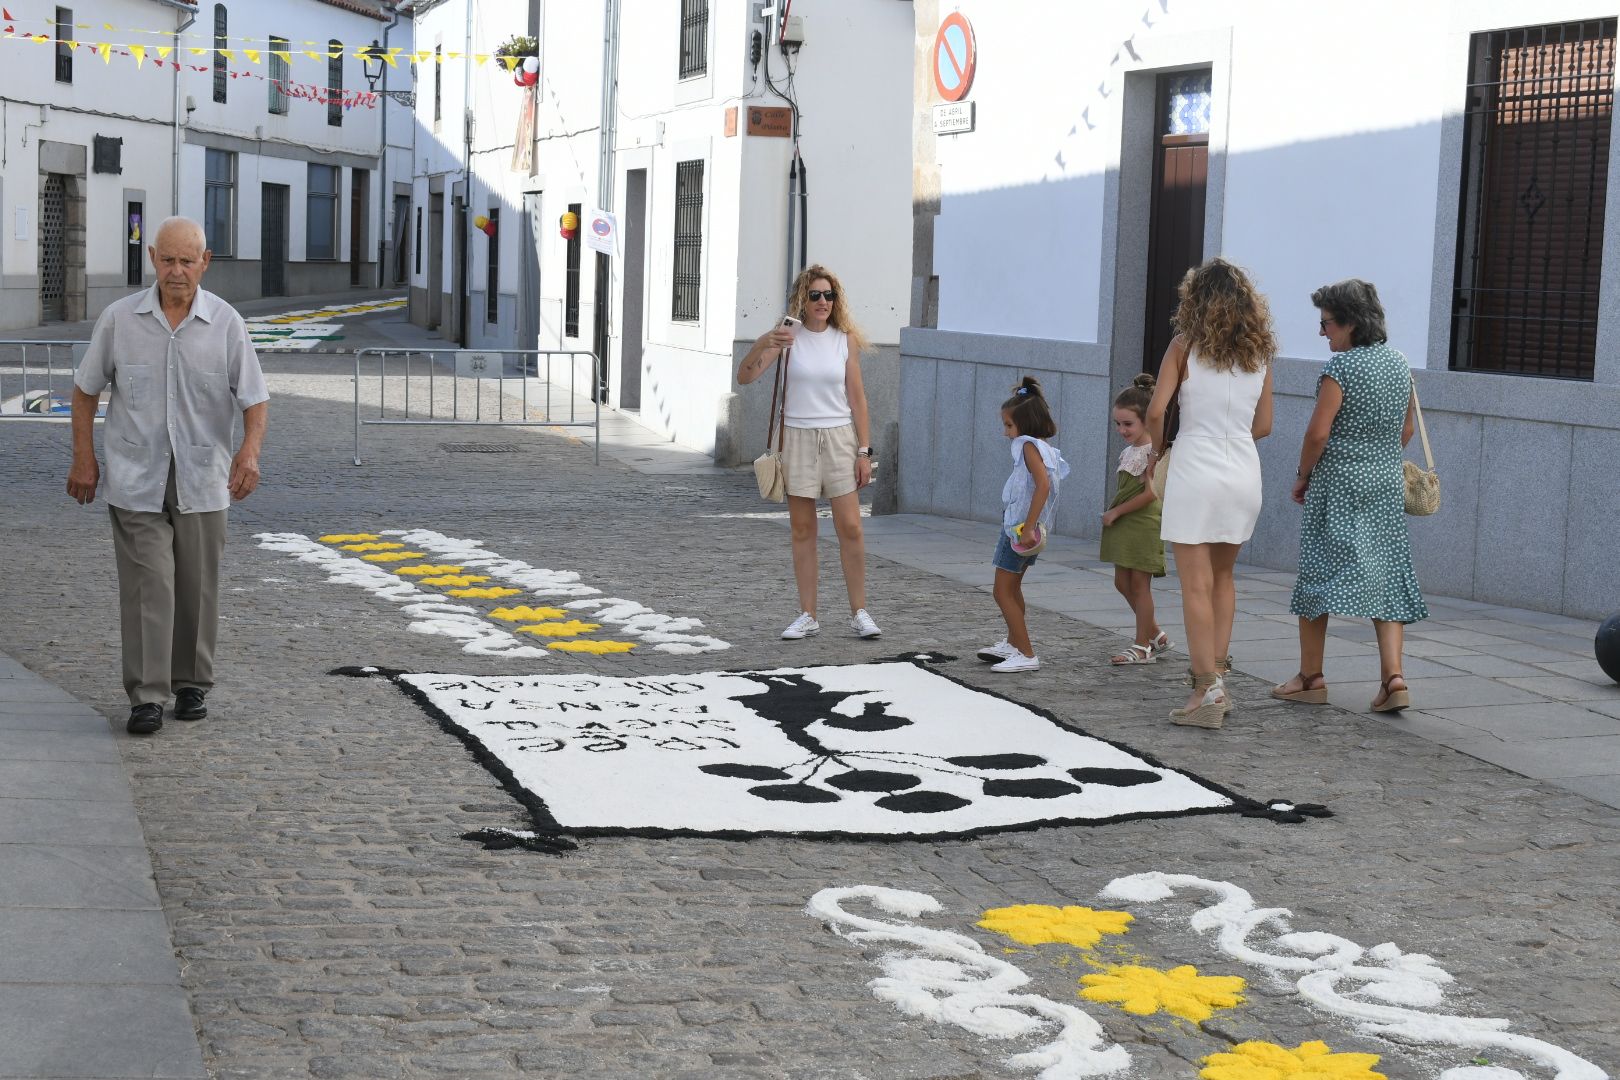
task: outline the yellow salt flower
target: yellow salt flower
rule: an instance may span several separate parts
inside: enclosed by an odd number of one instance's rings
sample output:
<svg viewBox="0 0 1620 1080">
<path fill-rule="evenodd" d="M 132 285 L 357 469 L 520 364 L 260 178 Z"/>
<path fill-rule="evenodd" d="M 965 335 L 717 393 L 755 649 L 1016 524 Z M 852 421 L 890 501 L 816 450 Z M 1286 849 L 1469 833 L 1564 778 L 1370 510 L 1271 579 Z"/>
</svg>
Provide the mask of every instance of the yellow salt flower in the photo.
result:
<svg viewBox="0 0 1620 1080">
<path fill-rule="evenodd" d="M 417 576 L 424 576 L 454 574 L 464 569 L 459 565 L 420 564 L 416 566 L 399 568 L 394 571 L 398 575 Z"/>
<path fill-rule="evenodd" d="M 351 533 L 349 534 L 327 534 L 318 538 L 320 542 L 331 544 L 341 544 L 366 541 L 374 541 L 379 539 L 378 534 L 364 533 Z"/>
<path fill-rule="evenodd" d="M 496 586 L 486 587 L 458 588 L 448 590 L 448 595 L 464 598 L 494 599 L 519 594 L 522 590 L 515 588 Z"/>
<path fill-rule="evenodd" d="M 1292 1049 L 1262 1041 L 1248 1041 L 1236 1045 L 1232 1051 L 1214 1054 L 1204 1059 L 1199 1080 L 1387 1080 L 1384 1074 L 1372 1070 L 1379 1060 L 1378 1055 L 1362 1053 L 1333 1053 L 1323 1041 L 1305 1042 Z"/>
<path fill-rule="evenodd" d="M 541 622 L 516 628 L 515 632 L 547 637 L 573 637 L 600 629 L 600 624 L 589 623 L 578 620 L 571 620 L 563 622 Z"/>
<path fill-rule="evenodd" d="M 369 562 L 377 563 L 401 561 L 420 558 L 424 556 L 424 552 L 398 551 L 386 551 L 362 555 L 362 559 Z"/>
<path fill-rule="evenodd" d="M 548 649 L 580 653 L 603 654 L 628 652 L 636 647 L 636 643 L 606 640 L 574 640 L 548 643 Z"/>
<path fill-rule="evenodd" d="M 1016 905 L 987 910 L 977 925 L 1027 945 L 1060 942 L 1088 949 L 1099 942 L 1103 934 L 1124 934 L 1134 916 L 1124 912 L 1094 910 L 1083 906 Z"/>
<path fill-rule="evenodd" d="M 406 545 L 396 542 L 363 542 L 341 544 L 343 550 L 354 552 L 385 551 L 401 549 Z"/>
<path fill-rule="evenodd" d="M 529 622 L 564 618 L 567 614 L 566 610 L 550 607 L 515 606 L 497 608 L 488 614 L 491 618 L 514 622 Z"/>
<path fill-rule="evenodd" d="M 1196 1023 L 1209 1019 L 1217 1009 L 1227 1009 L 1241 1004 L 1245 981 L 1239 976 L 1201 976 L 1193 965 L 1181 966 L 1166 971 L 1135 965 L 1111 965 L 1102 973 L 1084 975 L 1080 981 L 1086 988 L 1079 995 L 1091 1001 L 1113 1004 L 1134 1015 L 1150 1016 L 1161 1011 Z"/>
<path fill-rule="evenodd" d="M 480 575 L 468 575 L 448 574 L 439 576 L 421 578 L 420 584 L 431 586 L 456 586 L 463 587 L 483 582 L 490 580 L 488 576 Z"/>
</svg>

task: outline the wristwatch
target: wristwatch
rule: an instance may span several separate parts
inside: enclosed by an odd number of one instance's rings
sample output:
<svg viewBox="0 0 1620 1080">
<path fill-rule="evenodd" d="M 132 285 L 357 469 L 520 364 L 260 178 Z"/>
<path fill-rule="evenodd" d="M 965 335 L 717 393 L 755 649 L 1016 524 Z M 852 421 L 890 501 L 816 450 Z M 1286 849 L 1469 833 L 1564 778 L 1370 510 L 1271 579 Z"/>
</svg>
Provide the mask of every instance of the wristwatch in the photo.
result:
<svg viewBox="0 0 1620 1080">
<path fill-rule="evenodd" d="M 858 448 L 857 453 L 858 456 L 867 458 L 872 461 L 877 461 L 874 447 L 867 446 Z"/>
</svg>

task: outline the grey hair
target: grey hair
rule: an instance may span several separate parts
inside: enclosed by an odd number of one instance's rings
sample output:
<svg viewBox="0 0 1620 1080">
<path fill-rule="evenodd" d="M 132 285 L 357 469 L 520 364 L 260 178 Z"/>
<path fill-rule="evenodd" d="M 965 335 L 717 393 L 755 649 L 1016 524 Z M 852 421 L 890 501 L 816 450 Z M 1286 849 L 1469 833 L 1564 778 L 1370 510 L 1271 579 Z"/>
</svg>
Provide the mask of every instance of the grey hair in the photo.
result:
<svg viewBox="0 0 1620 1080">
<path fill-rule="evenodd" d="M 1311 301 L 1318 308 L 1328 312 L 1337 324 L 1353 327 L 1350 344 L 1357 347 L 1383 343 L 1388 340 L 1385 312 L 1373 284 L 1364 280 L 1352 278 L 1321 287 L 1311 294 Z"/>
<path fill-rule="evenodd" d="M 207 245 L 206 232 L 201 224 L 192 219 L 182 216 L 171 216 L 162 220 L 152 235 L 152 244 L 155 245 L 164 232 L 172 228 L 191 233 L 206 251 Z"/>
</svg>

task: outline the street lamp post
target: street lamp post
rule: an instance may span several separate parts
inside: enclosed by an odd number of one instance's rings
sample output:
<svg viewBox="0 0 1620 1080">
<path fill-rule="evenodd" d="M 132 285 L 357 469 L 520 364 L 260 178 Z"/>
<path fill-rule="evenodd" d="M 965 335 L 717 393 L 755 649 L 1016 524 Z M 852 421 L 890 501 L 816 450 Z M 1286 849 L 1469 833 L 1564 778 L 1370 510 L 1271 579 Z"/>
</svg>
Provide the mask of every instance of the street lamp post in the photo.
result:
<svg viewBox="0 0 1620 1080">
<path fill-rule="evenodd" d="M 388 186 L 388 101 L 392 100 L 407 108 L 414 109 L 415 97 L 413 90 L 388 90 L 384 57 L 386 48 L 375 38 L 370 45 L 361 49 L 361 56 L 364 75 L 371 91 L 381 93 L 384 98 L 381 141 L 379 189 L 379 251 L 378 288 L 385 287 L 388 281 L 387 258 L 389 235 L 389 209 L 393 202 Z M 376 90 L 379 79 L 383 81 L 382 91 Z"/>
</svg>

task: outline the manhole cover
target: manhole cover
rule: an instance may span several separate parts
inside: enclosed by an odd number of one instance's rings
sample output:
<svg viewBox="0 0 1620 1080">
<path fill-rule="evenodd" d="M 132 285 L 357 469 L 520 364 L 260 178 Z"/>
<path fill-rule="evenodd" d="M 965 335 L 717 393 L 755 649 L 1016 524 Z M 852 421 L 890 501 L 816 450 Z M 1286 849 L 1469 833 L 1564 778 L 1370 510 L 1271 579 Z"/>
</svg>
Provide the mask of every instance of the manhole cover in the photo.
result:
<svg viewBox="0 0 1620 1080">
<path fill-rule="evenodd" d="M 524 448 L 517 444 L 463 443 L 444 443 L 439 446 L 444 451 L 454 453 L 505 453 L 522 452 Z"/>
</svg>

